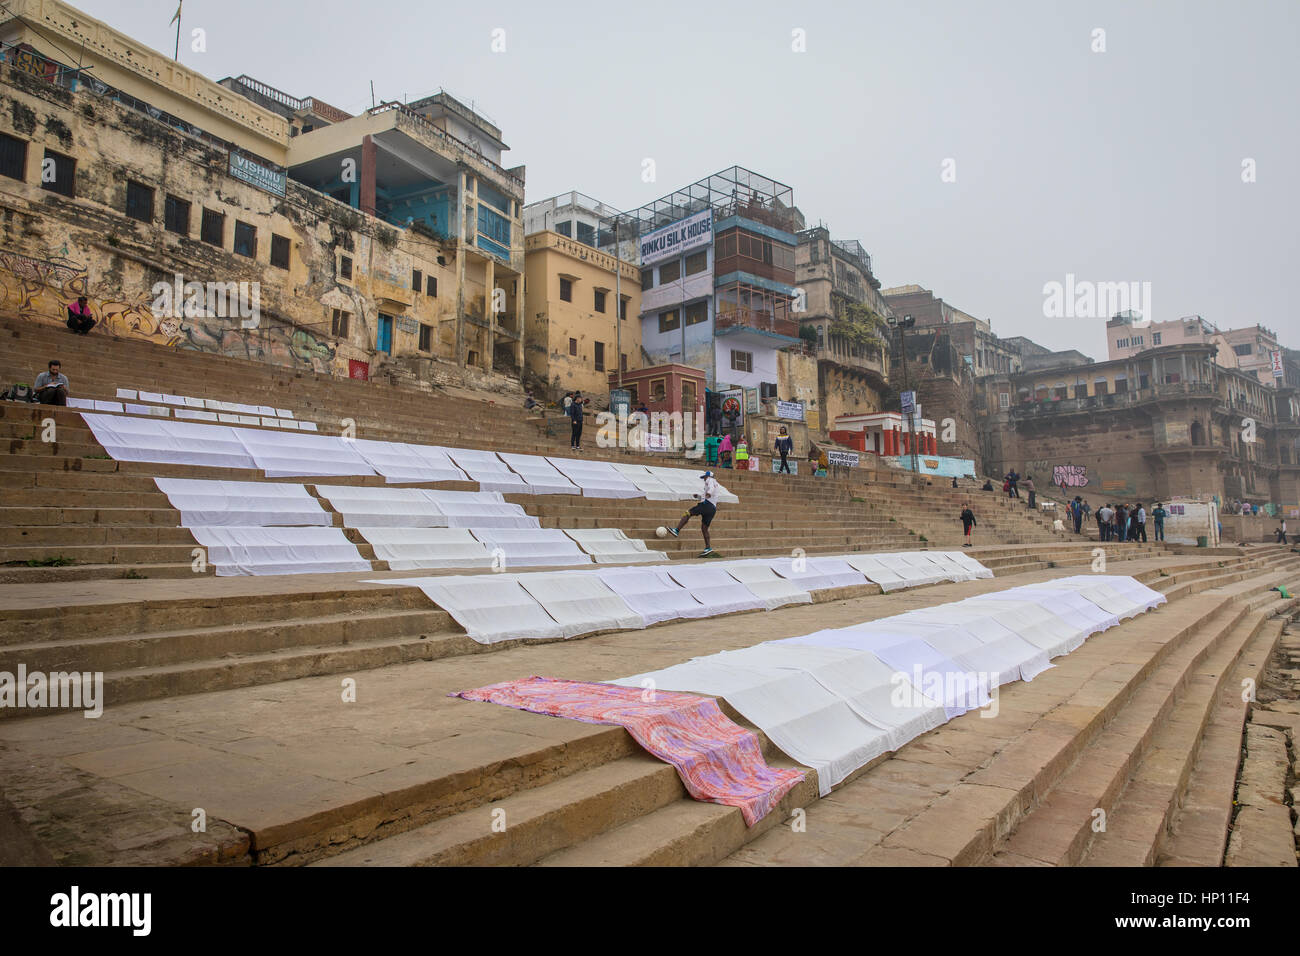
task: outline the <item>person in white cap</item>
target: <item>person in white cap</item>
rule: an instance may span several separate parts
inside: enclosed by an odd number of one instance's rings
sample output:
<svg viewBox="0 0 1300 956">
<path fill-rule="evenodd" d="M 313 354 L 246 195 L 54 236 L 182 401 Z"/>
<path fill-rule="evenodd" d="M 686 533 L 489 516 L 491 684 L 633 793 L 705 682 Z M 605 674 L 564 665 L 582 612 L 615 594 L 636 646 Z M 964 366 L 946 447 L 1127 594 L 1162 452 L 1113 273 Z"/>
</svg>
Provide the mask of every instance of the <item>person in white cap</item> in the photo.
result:
<svg viewBox="0 0 1300 956">
<path fill-rule="evenodd" d="M 716 513 L 720 487 L 714 477 L 714 473 L 710 470 L 700 476 L 705 482 L 702 492 L 693 496 L 697 502 L 690 510 L 683 515 L 676 528 L 668 529 L 671 535 L 678 537 L 680 532 L 694 514 L 701 517 L 701 527 L 705 548 L 698 557 L 708 557 L 714 554 L 710 541 L 709 527 Z"/>
</svg>

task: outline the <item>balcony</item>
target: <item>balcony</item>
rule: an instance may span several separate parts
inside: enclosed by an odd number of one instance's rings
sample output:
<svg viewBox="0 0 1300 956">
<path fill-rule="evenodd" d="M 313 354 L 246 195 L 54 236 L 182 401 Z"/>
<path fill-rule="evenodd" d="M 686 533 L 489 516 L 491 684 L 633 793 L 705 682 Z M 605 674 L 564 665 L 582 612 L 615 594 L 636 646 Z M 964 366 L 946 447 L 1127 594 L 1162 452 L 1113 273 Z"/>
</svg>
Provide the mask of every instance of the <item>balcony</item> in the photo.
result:
<svg viewBox="0 0 1300 956">
<path fill-rule="evenodd" d="M 1013 418 L 1028 418 L 1049 415 L 1058 415 L 1095 412 L 1099 410 L 1128 407 L 1148 402 L 1177 398 L 1214 397 L 1214 387 L 1207 383 L 1190 382 L 1163 384 L 1130 391 L 1070 399 L 1057 399 L 1050 397 L 1012 403 L 1008 409 Z"/>
<path fill-rule="evenodd" d="M 789 319 L 779 318 L 771 314 L 744 308 L 735 308 L 718 312 L 715 322 L 718 334 L 725 334 L 726 330 L 742 331 L 748 329 L 789 339 L 795 342 L 799 341 L 799 323 Z"/>
<path fill-rule="evenodd" d="M 834 349 L 827 347 L 820 347 L 815 350 L 814 354 L 818 360 L 835 364 L 844 368 L 872 372 L 879 376 L 883 381 L 886 376 L 885 367 L 880 351 L 864 354 L 854 355 L 847 351 Z"/>
</svg>

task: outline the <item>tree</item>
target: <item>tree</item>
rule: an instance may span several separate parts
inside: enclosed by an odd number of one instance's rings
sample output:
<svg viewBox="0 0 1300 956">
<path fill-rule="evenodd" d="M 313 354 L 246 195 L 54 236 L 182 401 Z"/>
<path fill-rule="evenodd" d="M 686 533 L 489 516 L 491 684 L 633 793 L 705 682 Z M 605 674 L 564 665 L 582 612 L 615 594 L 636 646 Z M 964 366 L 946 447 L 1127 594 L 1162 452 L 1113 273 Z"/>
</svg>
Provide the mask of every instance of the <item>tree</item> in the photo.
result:
<svg viewBox="0 0 1300 956">
<path fill-rule="evenodd" d="M 867 305 L 849 302 L 845 304 L 841 314 L 830 326 L 830 334 L 839 337 L 852 347 L 864 351 L 873 351 L 882 349 L 884 345 L 883 335 L 887 327 L 886 320 Z"/>
</svg>

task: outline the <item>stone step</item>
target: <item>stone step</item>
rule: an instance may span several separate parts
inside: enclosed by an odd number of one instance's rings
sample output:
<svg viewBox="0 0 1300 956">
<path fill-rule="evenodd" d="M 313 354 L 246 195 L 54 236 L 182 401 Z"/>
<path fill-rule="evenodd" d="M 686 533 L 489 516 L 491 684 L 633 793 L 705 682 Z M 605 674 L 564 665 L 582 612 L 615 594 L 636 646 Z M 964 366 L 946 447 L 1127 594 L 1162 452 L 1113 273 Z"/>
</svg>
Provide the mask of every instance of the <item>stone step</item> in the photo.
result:
<svg viewBox="0 0 1300 956">
<path fill-rule="evenodd" d="M 1233 818 L 1237 778 L 1249 706 L 1247 684 L 1252 688 L 1262 685 L 1266 666 L 1274 648 L 1281 639 L 1283 619 L 1267 620 L 1256 636 L 1247 644 L 1232 670 L 1225 675 L 1210 710 L 1191 772 L 1155 855 L 1155 866 L 1187 866 L 1218 867 L 1223 865 Z M 1293 721 L 1300 727 L 1300 716 Z"/>
<path fill-rule="evenodd" d="M 1117 844 L 1135 835 L 1136 811 L 1157 789 L 1148 778 L 1162 771 L 1167 774 L 1179 758 L 1190 760 L 1192 753 L 1178 754 L 1164 749 L 1149 762 L 1156 736 L 1169 733 L 1169 722 L 1185 716 L 1199 699 L 1203 673 L 1222 673 L 1221 663 L 1235 656 L 1259 627 L 1263 614 L 1250 614 L 1244 605 L 1232 613 L 1221 615 L 1181 641 L 1133 693 L 1122 710 L 1098 732 L 1071 767 L 1049 786 L 1014 832 L 994 850 L 993 861 L 1035 859 L 1053 865 L 1078 865 L 1101 842 Z M 1174 734 L 1191 750 L 1199 733 L 1199 721 L 1191 728 L 1178 727 Z M 1153 831 L 1141 852 L 1154 854 L 1156 835 Z M 1094 835 L 1093 827 L 1101 825 L 1097 810 L 1104 811 L 1106 832 Z M 1124 824 L 1119 820 L 1126 795 L 1132 799 Z M 1181 782 L 1177 779 L 1168 782 L 1171 796 Z M 1198 600 L 1212 600 L 1211 592 L 1202 592 Z M 1180 710 L 1180 700 L 1191 703 Z M 1139 860 L 1129 865 L 1149 865 Z"/>
</svg>

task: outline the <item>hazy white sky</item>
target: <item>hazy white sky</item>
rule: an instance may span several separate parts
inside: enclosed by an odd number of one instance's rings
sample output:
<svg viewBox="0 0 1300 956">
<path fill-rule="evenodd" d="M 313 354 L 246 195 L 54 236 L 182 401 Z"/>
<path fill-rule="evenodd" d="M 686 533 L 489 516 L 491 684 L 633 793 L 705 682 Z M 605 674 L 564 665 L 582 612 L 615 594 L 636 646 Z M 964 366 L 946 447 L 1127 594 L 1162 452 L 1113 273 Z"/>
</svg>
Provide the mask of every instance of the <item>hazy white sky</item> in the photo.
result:
<svg viewBox="0 0 1300 956">
<path fill-rule="evenodd" d="M 246 73 L 297 96 L 314 96 L 354 113 L 370 106 L 370 80 L 379 99 L 414 98 L 442 87 L 473 104 L 501 127 L 510 149 L 504 165 L 526 165 L 529 202 L 575 188 L 622 209 L 635 207 L 724 167 L 740 164 L 790 185 L 810 225 L 823 221 L 835 237 L 862 241 L 884 286 L 917 282 L 959 308 L 993 322 L 995 332 L 1105 358 L 1104 319 L 1045 319 L 1043 285 L 1072 273 L 1080 280 L 1152 282 L 1150 313 L 1161 321 L 1197 312 L 1223 328 L 1264 323 L 1300 349 L 1300 323 L 1284 292 L 1300 258 L 1296 216 L 1300 205 L 1300 0 L 1057 2 L 1053 0 L 895 0 L 866 3 L 660 0 L 653 4 L 559 0 L 462 5 L 412 0 L 185 0 L 181 61 L 213 79 Z M 160 51 L 173 50 L 175 0 L 78 0 L 73 4 Z M 206 53 L 189 49 L 194 27 L 206 30 Z M 1242 160 L 1255 160 L 1257 182 L 1242 183 Z M 655 160 L 656 182 L 641 181 L 645 158 Z M 955 160 L 956 182 L 941 181 L 946 159 Z M 505 52 L 492 52 L 493 30 L 504 30 Z M 1105 52 L 1093 52 L 1095 29 L 1104 29 Z M 794 30 L 804 30 L 806 51 L 794 52 Z"/>
</svg>

